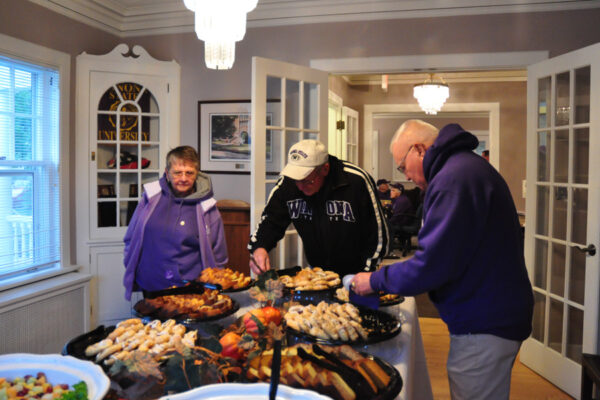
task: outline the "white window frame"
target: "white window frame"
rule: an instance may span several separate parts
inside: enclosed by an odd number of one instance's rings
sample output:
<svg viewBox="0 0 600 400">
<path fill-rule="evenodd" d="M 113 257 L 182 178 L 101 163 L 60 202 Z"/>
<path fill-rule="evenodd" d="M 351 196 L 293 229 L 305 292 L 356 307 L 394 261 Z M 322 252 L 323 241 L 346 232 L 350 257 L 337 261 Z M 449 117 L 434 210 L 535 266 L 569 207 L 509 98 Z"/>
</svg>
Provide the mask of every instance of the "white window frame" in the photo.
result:
<svg viewBox="0 0 600 400">
<path fill-rule="evenodd" d="M 59 74 L 60 89 L 59 126 L 59 177 L 61 186 L 59 190 L 60 212 L 60 260 L 58 268 L 44 269 L 38 272 L 34 271 L 0 280 L 0 291 L 7 290 L 19 286 L 73 271 L 79 268 L 71 265 L 70 248 L 71 237 L 70 226 L 69 194 L 69 104 L 71 55 L 5 35 L 0 34 L 0 55 L 57 70 Z"/>
</svg>

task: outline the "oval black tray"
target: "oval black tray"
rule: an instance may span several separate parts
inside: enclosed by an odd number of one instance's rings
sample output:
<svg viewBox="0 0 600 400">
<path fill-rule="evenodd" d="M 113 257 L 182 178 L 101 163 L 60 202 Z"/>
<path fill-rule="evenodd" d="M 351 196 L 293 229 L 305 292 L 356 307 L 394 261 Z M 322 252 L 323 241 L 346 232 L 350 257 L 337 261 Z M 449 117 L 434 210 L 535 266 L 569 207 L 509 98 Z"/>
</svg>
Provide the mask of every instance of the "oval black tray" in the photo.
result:
<svg viewBox="0 0 600 400">
<path fill-rule="evenodd" d="M 217 315 L 209 317 L 203 318 L 191 318 L 185 315 L 170 316 L 164 317 L 160 317 L 157 312 L 143 314 L 134 309 L 133 312 L 137 317 L 142 318 L 146 318 L 157 319 L 163 321 L 163 322 L 169 319 L 173 319 L 178 322 L 186 324 L 193 324 L 201 322 L 205 322 L 214 321 L 227 317 L 233 314 L 239 310 L 240 306 L 238 302 L 234 299 L 230 299 L 232 300 L 232 308 L 224 313 Z"/>
<path fill-rule="evenodd" d="M 380 358 L 364 352 L 359 352 L 363 357 L 368 358 L 376 362 L 390 378 L 390 382 L 384 391 L 371 398 L 365 399 L 363 400 L 392 400 L 396 398 L 402 389 L 403 385 L 403 380 L 398 370 L 390 363 Z M 254 380 L 244 379 L 244 382 L 257 382 Z M 313 389 L 309 389 L 317 392 L 319 391 Z"/>
<path fill-rule="evenodd" d="M 400 296 L 395 299 L 390 301 L 380 301 L 379 306 L 380 307 L 386 307 L 396 305 L 403 303 L 406 299 L 402 296 Z M 343 300 L 334 295 L 334 300 L 340 303 L 347 303 L 350 301 Z"/>
<path fill-rule="evenodd" d="M 366 340 L 360 338 L 355 341 L 345 341 L 329 339 L 322 339 L 306 333 L 298 331 L 288 326 L 286 329 L 287 341 L 288 345 L 305 342 L 306 343 L 314 343 L 332 345 L 340 345 L 344 344 L 355 345 L 361 345 L 378 343 L 392 338 L 398 335 L 401 331 L 401 322 L 395 317 L 385 312 L 364 307 L 360 307 L 356 306 L 359 310 L 362 320 L 362 326 L 368 330 L 372 330 Z"/>
</svg>

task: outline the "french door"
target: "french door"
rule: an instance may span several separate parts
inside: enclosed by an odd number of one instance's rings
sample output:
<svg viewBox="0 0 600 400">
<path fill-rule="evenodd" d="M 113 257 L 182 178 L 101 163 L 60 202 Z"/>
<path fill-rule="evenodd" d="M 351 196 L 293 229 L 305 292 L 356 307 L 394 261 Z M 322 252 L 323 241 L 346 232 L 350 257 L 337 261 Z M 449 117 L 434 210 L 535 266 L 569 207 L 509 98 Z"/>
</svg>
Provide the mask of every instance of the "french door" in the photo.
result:
<svg viewBox="0 0 600 400">
<path fill-rule="evenodd" d="M 599 244 L 600 198 L 600 158 L 597 150 L 600 144 L 600 43 L 530 66 L 528 70 L 527 185 L 525 257 L 534 292 L 535 303 L 532 336 L 523 343 L 520 360 L 575 398 L 579 397 L 582 353 L 598 354 L 598 309 L 599 305 L 600 257 L 596 252 Z"/>
<path fill-rule="evenodd" d="M 251 227 L 256 227 L 268 198 L 278 179 L 279 173 L 286 164 L 288 151 L 293 144 L 304 139 L 317 139 L 327 145 L 328 87 L 328 73 L 306 67 L 253 56 L 252 70 L 251 125 L 252 136 L 251 147 Z M 306 266 L 302 242 L 291 224 L 284 237 L 270 255 L 273 269 L 279 269 L 297 265 Z"/>
</svg>

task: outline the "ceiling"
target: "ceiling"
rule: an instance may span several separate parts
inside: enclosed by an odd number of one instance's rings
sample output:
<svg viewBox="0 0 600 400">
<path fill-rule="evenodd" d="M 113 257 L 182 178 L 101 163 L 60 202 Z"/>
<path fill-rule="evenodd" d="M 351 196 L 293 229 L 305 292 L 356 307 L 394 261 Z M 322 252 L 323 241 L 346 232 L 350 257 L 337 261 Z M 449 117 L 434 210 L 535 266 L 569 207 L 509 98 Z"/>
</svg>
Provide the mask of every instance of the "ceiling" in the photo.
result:
<svg viewBox="0 0 600 400">
<path fill-rule="evenodd" d="M 600 8 L 600 1 L 596 0 L 426 0 L 260 0 L 256 9 L 248 14 L 248 27 L 257 27 L 329 22 L 468 15 L 544 11 L 555 11 L 594 8 Z M 193 13 L 183 6 L 183 0 L 28 0 L 79 21 L 122 37 L 172 33 L 193 32 L 194 24 Z"/>
</svg>

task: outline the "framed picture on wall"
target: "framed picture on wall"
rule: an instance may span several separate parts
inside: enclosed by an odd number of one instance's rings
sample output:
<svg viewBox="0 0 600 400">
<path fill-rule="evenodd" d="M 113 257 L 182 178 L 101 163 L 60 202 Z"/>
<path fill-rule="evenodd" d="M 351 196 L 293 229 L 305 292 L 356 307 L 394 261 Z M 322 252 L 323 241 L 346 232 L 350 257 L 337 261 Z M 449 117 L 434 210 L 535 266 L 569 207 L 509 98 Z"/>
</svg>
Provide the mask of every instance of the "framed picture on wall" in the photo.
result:
<svg viewBox="0 0 600 400">
<path fill-rule="evenodd" d="M 237 100 L 235 101 L 202 101 L 198 103 L 199 127 L 198 140 L 200 163 L 200 169 L 205 172 L 236 173 L 250 173 L 251 142 L 253 135 L 251 131 L 251 105 L 250 100 Z M 279 132 L 266 129 L 266 152 L 267 172 L 274 173 L 279 172 L 279 159 L 278 152 L 280 140 Z M 272 125 L 279 120 L 279 102 L 268 102 L 266 126 Z"/>
</svg>

